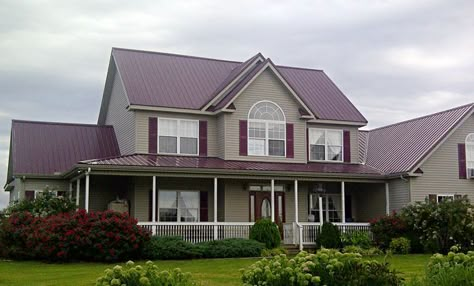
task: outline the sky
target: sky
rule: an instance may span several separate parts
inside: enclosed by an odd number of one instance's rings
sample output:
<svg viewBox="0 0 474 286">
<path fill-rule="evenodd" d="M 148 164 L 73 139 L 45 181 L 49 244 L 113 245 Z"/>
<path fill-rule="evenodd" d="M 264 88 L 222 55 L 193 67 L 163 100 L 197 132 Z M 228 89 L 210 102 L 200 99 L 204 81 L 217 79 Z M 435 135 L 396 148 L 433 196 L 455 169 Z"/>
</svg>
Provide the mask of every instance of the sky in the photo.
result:
<svg viewBox="0 0 474 286">
<path fill-rule="evenodd" d="M 277 64 L 323 69 L 369 121 L 368 129 L 474 102 L 474 1 L 403 1 L 360 0 L 308 1 L 125 1 L 113 0 L 95 1 L 0 0 L 0 184 L 6 183 L 11 119 L 71 122 L 96 123 L 112 46 L 243 61 L 260 51 Z M 8 194 L 0 190 L 0 209 L 8 203 Z"/>
</svg>

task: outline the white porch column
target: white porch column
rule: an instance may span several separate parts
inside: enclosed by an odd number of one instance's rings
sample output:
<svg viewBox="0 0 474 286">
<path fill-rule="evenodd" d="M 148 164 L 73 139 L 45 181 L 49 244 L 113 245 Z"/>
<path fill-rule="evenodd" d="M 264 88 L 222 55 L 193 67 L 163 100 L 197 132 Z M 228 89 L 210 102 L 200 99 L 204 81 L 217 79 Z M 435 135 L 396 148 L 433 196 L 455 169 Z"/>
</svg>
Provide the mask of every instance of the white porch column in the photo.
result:
<svg viewBox="0 0 474 286">
<path fill-rule="evenodd" d="M 157 196 L 156 187 L 156 176 L 153 176 L 152 179 L 152 214 L 151 218 L 152 222 L 156 222 L 156 194 Z"/>
<path fill-rule="evenodd" d="M 294 192 L 295 208 L 295 222 L 298 222 L 298 191 L 298 180 L 295 180 L 294 183 Z"/>
<path fill-rule="evenodd" d="M 79 207 L 80 191 L 80 181 L 81 181 L 79 177 L 76 181 L 76 206 Z"/>
<path fill-rule="evenodd" d="M 346 222 L 345 207 L 345 183 L 343 180 L 341 183 L 341 198 L 342 216 L 342 223 L 344 223 Z"/>
<path fill-rule="evenodd" d="M 89 194 L 90 176 L 89 172 L 86 173 L 85 182 L 85 209 L 87 213 L 89 210 Z"/>
<path fill-rule="evenodd" d="M 72 200 L 72 193 L 73 189 L 72 182 L 69 182 L 69 199 Z"/>
<path fill-rule="evenodd" d="M 322 226 L 323 222 L 323 198 L 321 195 L 319 198 L 319 215 L 320 223 Z"/>
<path fill-rule="evenodd" d="M 214 224 L 215 222 L 214 229 L 214 240 L 217 240 L 218 238 L 218 230 L 217 221 L 218 223 L 217 214 L 217 206 L 218 180 L 216 176 L 214 179 L 214 201 L 213 199 L 214 207 Z"/>
<path fill-rule="evenodd" d="M 389 190 L 389 184 L 387 181 L 385 184 L 385 189 L 386 205 L 386 214 L 389 215 L 390 213 L 390 207 Z"/>
<path fill-rule="evenodd" d="M 274 185 L 274 179 L 272 179 L 271 182 L 271 221 L 274 222 L 275 222 L 275 202 Z"/>
</svg>

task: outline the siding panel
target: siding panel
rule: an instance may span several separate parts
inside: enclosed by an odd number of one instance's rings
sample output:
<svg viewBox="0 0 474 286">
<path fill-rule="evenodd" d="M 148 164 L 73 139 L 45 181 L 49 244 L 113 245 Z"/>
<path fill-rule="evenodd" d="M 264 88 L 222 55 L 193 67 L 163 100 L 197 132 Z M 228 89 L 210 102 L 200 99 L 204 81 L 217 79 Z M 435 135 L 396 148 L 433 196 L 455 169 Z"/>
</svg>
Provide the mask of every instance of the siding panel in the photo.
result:
<svg viewBox="0 0 474 286">
<path fill-rule="evenodd" d="M 474 133 L 474 116 L 471 116 L 443 143 L 421 167 L 423 174 L 421 177 L 411 178 L 412 184 L 411 201 L 422 201 L 430 194 L 452 194 L 467 195 L 472 202 L 474 199 L 474 179 L 459 179 L 458 143 L 464 143 L 466 138 L 469 133 Z"/>
<path fill-rule="evenodd" d="M 134 153 L 135 149 L 135 116 L 134 112 L 125 110 L 128 106 L 128 102 L 126 97 L 124 88 L 119 75 L 117 73 L 114 78 L 110 99 L 105 120 L 105 124 L 114 126 L 114 128 L 120 149 L 121 155 Z"/>
<path fill-rule="evenodd" d="M 389 180 L 389 194 L 390 212 L 394 211 L 398 211 L 405 206 L 410 203 L 410 182 L 406 180 L 399 179 Z"/>
</svg>

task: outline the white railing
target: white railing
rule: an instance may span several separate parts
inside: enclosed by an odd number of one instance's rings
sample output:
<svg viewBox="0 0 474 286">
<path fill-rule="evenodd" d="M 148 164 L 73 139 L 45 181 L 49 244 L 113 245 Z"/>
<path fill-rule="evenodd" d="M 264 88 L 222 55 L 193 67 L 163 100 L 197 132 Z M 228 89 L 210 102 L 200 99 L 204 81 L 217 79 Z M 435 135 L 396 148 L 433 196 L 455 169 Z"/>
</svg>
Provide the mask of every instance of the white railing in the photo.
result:
<svg viewBox="0 0 474 286">
<path fill-rule="evenodd" d="M 292 223 L 288 223 L 284 224 L 284 236 L 283 240 L 285 244 L 291 244 L 314 245 L 321 226 L 321 223 L 307 222 L 299 222 L 298 224 Z M 339 229 L 341 233 L 364 232 L 368 232 L 370 237 L 372 237 L 372 234 L 370 230 L 370 223 L 334 223 Z M 302 240 L 300 243 L 300 236 L 302 236 Z M 300 230 L 299 228 L 303 228 Z"/>
<path fill-rule="evenodd" d="M 231 223 L 233 222 L 220 222 L 216 223 L 212 222 L 186 223 L 162 222 L 140 222 L 137 224 L 148 230 L 154 235 L 161 236 L 180 236 L 185 240 L 194 243 L 205 242 L 203 241 L 219 240 L 229 238 L 249 238 L 250 229 L 253 223 L 242 222 Z"/>
</svg>

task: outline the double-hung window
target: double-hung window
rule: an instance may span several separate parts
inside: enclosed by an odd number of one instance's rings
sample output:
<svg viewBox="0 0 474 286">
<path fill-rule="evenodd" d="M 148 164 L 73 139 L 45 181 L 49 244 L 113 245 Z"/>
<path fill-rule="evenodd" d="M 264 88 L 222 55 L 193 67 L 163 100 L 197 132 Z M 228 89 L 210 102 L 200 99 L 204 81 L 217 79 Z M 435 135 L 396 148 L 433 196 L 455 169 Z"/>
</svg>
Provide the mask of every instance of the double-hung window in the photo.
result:
<svg viewBox="0 0 474 286">
<path fill-rule="evenodd" d="M 158 199 L 159 215 L 159 222 L 199 222 L 199 215 L 200 193 L 197 191 L 159 191 Z"/>
<path fill-rule="evenodd" d="M 343 156 L 342 154 L 343 150 L 343 130 L 337 130 L 325 129 L 309 128 L 309 143 L 310 161 L 343 161 Z"/>
<path fill-rule="evenodd" d="M 277 105 L 269 101 L 262 101 L 255 104 L 250 110 L 248 118 L 248 155 L 267 156 L 285 156 L 286 150 L 286 123 L 284 114 L 281 108 Z"/>
<path fill-rule="evenodd" d="M 158 139 L 159 153 L 172 154 L 198 155 L 199 122 L 195 120 L 171 119 L 160 118 L 158 124 Z"/>
<path fill-rule="evenodd" d="M 467 174 L 469 178 L 473 178 L 474 176 L 474 133 L 470 133 L 466 138 L 465 146 L 466 150 L 465 155 L 466 153 L 466 160 Z"/>
</svg>

